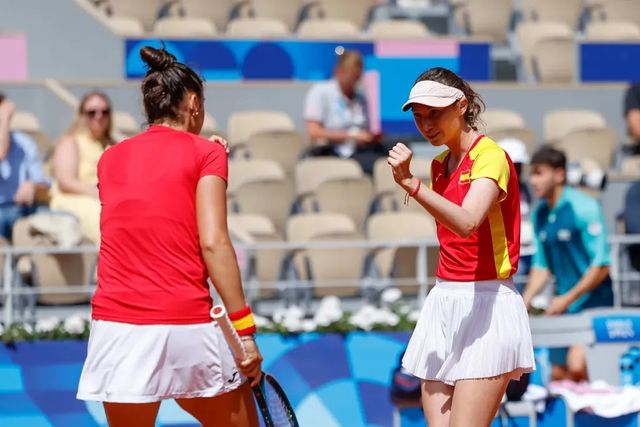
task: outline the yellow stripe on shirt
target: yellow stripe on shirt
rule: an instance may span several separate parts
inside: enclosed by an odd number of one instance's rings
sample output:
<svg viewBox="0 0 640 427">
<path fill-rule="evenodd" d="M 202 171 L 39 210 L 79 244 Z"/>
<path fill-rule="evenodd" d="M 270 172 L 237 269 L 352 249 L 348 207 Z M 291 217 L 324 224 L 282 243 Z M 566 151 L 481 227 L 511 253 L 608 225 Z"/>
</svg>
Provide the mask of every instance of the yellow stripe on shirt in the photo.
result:
<svg viewBox="0 0 640 427">
<path fill-rule="evenodd" d="M 494 261 L 498 280 L 499 279 L 505 279 L 510 277 L 512 266 L 510 260 L 502 210 L 499 203 L 493 206 L 489 212 L 487 217 L 489 221 L 493 248 Z"/>
</svg>

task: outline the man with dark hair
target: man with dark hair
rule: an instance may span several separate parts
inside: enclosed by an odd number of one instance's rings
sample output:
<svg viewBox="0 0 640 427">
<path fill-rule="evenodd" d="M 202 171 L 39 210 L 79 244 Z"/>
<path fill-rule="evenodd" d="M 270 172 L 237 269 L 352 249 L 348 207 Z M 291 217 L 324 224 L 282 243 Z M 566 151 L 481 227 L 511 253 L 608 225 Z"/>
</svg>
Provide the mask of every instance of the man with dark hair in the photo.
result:
<svg viewBox="0 0 640 427">
<path fill-rule="evenodd" d="M 640 155 L 640 83 L 633 83 L 626 91 L 624 103 L 624 112 L 627 128 L 631 143 L 625 147 L 629 154 L 636 155 Z"/>
<path fill-rule="evenodd" d="M 334 76 L 331 80 L 315 84 L 308 93 L 305 100 L 304 115 L 308 135 L 313 145 L 311 151 L 312 155 L 336 156 L 346 158 L 352 158 L 359 162 L 365 172 L 371 175 L 376 159 L 387 156 L 387 150 L 380 142 L 380 136 L 372 133 L 370 129 L 367 100 L 364 94 L 357 89 L 363 73 L 363 59 L 358 51 L 346 51 L 338 56 L 334 71 Z"/>
<path fill-rule="evenodd" d="M 577 313 L 587 308 L 613 305 L 613 297 L 609 271 L 610 257 L 604 218 L 599 204 L 596 200 L 582 192 L 566 185 L 566 157 L 563 152 L 548 146 L 543 146 L 532 157 L 530 165 L 530 181 L 534 194 L 541 201 L 532 213 L 535 251 L 532 263 L 532 269 L 523 295 L 525 303 L 530 307 L 531 301 L 546 285 L 551 275 L 555 277 L 555 295 L 545 312 L 549 315 L 559 315 L 565 313 Z M 553 379 L 571 379 L 577 381 L 587 379 L 585 349 L 581 346 L 552 351 Z"/>
<path fill-rule="evenodd" d="M 640 234 L 640 180 L 631 184 L 625 196 L 625 203 L 622 215 L 626 234 Z M 631 265 L 637 270 L 640 271 L 640 244 L 631 244 L 627 248 Z"/>
<path fill-rule="evenodd" d="M 39 186 L 48 187 L 50 182 L 44 174 L 41 161 L 36 143 L 27 135 L 23 133 L 10 131 L 10 125 L 15 109 L 15 104 L 0 93 L 0 235 L 7 239 L 11 240 L 13 224 L 20 218 L 34 213 L 36 209 L 35 199 L 36 191 Z"/>
</svg>

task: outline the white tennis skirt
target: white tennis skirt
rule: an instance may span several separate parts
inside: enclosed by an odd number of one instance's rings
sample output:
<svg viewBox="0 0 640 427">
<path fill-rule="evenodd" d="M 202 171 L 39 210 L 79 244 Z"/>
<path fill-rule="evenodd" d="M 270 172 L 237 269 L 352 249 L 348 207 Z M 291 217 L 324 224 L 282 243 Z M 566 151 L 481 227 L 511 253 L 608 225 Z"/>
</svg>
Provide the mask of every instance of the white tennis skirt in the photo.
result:
<svg viewBox="0 0 640 427">
<path fill-rule="evenodd" d="M 428 295 L 402 361 L 403 367 L 417 377 L 453 385 L 457 380 L 489 378 L 511 372 L 512 379 L 518 379 L 522 374 L 535 369 L 532 341 L 527 310 L 521 297 L 510 280 L 464 282 L 438 281 Z"/>
<path fill-rule="evenodd" d="M 81 400 L 126 403 L 144 403 L 176 398 L 212 397 L 234 390 L 240 386 L 245 379 L 238 371 L 234 358 L 219 327 L 214 323 L 183 325 L 138 325 L 116 322 L 93 320 L 91 326 L 87 356 L 81 375 L 77 397 Z"/>
</svg>

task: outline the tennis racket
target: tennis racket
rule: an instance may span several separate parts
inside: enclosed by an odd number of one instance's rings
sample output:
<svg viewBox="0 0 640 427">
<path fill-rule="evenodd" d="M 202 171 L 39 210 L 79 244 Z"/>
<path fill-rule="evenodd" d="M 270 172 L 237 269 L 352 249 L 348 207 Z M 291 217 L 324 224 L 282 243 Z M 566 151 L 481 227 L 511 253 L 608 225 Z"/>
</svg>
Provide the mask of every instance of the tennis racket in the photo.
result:
<svg viewBox="0 0 640 427">
<path fill-rule="evenodd" d="M 265 427 L 300 427 L 294 411 L 284 391 L 274 377 L 263 372 L 260 383 L 253 388 L 253 392 L 259 409 L 262 415 L 264 421 Z M 240 338 L 234 329 L 223 305 L 214 305 L 210 314 L 212 318 L 216 321 L 224 336 L 236 359 L 243 359 L 245 354 L 244 347 Z"/>
</svg>

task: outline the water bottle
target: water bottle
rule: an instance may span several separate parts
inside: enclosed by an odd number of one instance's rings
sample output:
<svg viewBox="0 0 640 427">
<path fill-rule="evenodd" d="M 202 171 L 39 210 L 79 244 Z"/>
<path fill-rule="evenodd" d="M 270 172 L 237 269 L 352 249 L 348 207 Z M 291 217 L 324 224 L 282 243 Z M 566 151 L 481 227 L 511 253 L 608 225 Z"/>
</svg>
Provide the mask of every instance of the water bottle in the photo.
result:
<svg viewBox="0 0 640 427">
<path fill-rule="evenodd" d="M 633 384 L 636 385 L 640 384 L 640 347 L 632 346 L 627 350 L 626 354 L 632 359 L 633 363 Z"/>
<path fill-rule="evenodd" d="M 621 356 L 620 361 L 620 386 L 630 386 L 634 385 L 634 360 L 627 352 Z"/>
</svg>

